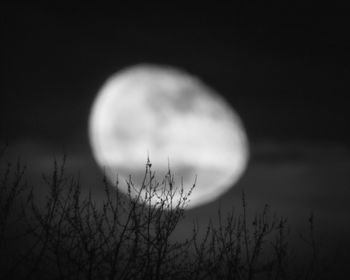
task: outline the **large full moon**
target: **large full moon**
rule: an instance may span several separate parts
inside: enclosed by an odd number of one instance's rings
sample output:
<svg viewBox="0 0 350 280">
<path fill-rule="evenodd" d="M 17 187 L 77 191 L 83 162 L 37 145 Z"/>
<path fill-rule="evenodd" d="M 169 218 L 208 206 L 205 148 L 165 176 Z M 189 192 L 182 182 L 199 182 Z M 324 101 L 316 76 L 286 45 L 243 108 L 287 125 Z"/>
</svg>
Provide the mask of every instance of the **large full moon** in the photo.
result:
<svg viewBox="0 0 350 280">
<path fill-rule="evenodd" d="M 89 123 L 89 133 L 93 154 L 98 164 L 106 173 L 111 182 L 115 183 L 118 174 L 119 181 L 118 188 L 124 192 L 128 191 L 125 183 L 131 174 L 136 184 L 140 184 L 145 171 L 145 165 L 148 154 L 152 164 L 152 168 L 160 178 L 164 178 L 169 166 L 175 177 L 175 184 L 183 184 L 185 191 L 191 188 L 197 175 L 196 185 L 190 197 L 189 207 L 195 207 L 213 201 L 234 185 L 245 170 L 248 158 L 248 141 L 240 118 L 230 105 L 216 92 L 196 77 L 181 70 L 169 67 L 150 65 L 137 65 L 126 69 L 111 76 L 105 83 L 97 95 L 92 107 Z"/>
</svg>

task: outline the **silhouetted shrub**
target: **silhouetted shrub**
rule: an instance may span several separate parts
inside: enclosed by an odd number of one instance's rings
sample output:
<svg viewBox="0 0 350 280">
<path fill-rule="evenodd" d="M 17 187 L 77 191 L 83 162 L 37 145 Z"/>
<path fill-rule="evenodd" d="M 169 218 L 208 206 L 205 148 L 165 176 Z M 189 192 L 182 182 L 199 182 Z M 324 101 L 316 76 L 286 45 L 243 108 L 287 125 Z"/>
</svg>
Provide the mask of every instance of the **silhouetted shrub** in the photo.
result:
<svg viewBox="0 0 350 280">
<path fill-rule="evenodd" d="M 182 186 L 176 187 L 170 169 L 162 182 L 157 182 L 149 160 L 146 164 L 144 179 L 140 186 L 136 186 L 130 178 L 127 182 L 128 194 L 122 194 L 109 184 L 105 177 L 103 183 L 105 197 L 103 201 L 96 201 L 91 192 L 83 192 L 79 180 L 65 173 L 65 157 L 61 163 L 55 161 L 52 175 L 42 177 L 49 190 L 43 204 L 38 202 L 33 191 L 23 179 L 25 169 L 18 163 L 13 172 L 10 164 L 1 168 L 0 211 L 0 247 L 15 238 L 14 229 L 20 228 L 18 237 L 25 241 L 18 252 L 11 252 L 10 257 L 2 261 L 1 271 L 2 279 L 14 278 L 19 279 L 321 279 L 326 276 L 320 274 L 314 234 L 313 216 L 309 218 L 310 230 L 309 238 L 305 239 L 311 250 L 311 259 L 299 270 L 295 270 L 295 256 L 290 252 L 288 240 L 290 233 L 286 218 L 271 215 L 267 204 L 261 213 L 250 219 L 247 214 L 247 201 L 243 192 L 242 197 L 242 213 L 233 211 L 225 216 L 218 209 L 217 224 L 210 222 L 204 230 L 194 223 L 193 232 L 187 239 L 180 241 L 173 237 L 174 230 L 183 218 L 194 184 L 186 194 Z M 181 198 L 174 200 L 175 193 L 179 193 Z"/>
</svg>

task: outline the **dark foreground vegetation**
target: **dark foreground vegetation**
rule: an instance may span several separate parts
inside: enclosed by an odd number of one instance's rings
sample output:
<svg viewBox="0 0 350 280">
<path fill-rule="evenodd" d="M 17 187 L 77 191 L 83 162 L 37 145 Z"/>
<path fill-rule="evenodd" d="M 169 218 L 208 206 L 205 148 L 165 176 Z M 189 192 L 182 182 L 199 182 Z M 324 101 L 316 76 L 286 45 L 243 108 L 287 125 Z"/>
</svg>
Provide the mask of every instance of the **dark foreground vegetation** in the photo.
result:
<svg viewBox="0 0 350 280">
<path fill-rule="evenodd" d="M 174 231 L 183 218 L 192 190 L 185 192 L 183 188 L 175 186 L 173 176 L 169 170 L 162 182 L 156 182 L 150 162 L 146 164 L 144 182 L 139 186 L 135 186 L 131 179 L 127 182 L 129 191 L 127 195 L 118 192 L 104 179 L 100 187 L 105 189 L 105 197 L 103 201 L 96 201 L 90 191 L 84 192 L 78 179 L 71 176 L 66 176 L 64 160 L 58 164 L 55 160 L 52 174 L 43 177 L 48 190 L 44 199 L 38 199 L 32 187 L 25 180 L 25 168 L 19 163 L 12 165 L 1 160 L 0 207 L 0 248 L 1 254 L 0 279 L 329 279 L 325 266 L 321 264 L 316 241 L 314 237 L 314 225 L 313 216 L 309 216 L 309 231 L 301 236 L 308 252 L 300 256 L 296 255 L 289 243 L 290 233 L 286 218 L 271 215 L 268 206 L 251 218 L 247 213 L 247 200 L 242 193 L 242 205 L 236 207 L 241 211 L 222 214 L 219 209 L 216 222 L 208 222 L 207 228 L 201 228 L 194 222 L 192 234 L 185 240 L 177 240 Z M 180 199 L 174 200 L 174 193 L 180 193 Z M 151 201 L 157 201 L 154 206 Z"/>
</svg>

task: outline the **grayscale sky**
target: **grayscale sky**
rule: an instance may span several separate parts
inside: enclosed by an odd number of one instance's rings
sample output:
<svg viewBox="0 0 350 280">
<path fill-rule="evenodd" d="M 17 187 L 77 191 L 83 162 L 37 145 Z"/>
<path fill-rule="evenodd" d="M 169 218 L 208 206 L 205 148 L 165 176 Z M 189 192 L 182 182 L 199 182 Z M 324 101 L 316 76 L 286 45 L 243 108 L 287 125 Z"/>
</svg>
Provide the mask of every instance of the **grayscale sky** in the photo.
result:
<svg viewBox="0 0 350 280">
<path fill-rule="evenodd" d="M 8 158 L 13 160 L 18 156 L 28 164 L 29 177 L 40 185 L 40 174 L 51 170 L 53 157 L 68 154 L 68 170 L 73 174 L 79 174 L 87 185 L 94 185 L 102 176 L 92 157 L 88 139 L 87 124 L 89 111 L 97 92 L 108 76 L 127 66 L 144 62 L 176 66 L 194 74 L 219 92 L 235 109 L 242 118 L 250 140 L 251 156 L 247 170 L 235 188 L 215 202 L 189 211 L 181 229 L 185 233 L 194 218 L 206 223 L 220 204 L 224 211 L 239 206 L 242 189 L 246 192 L 252 211 L 268 203 L 276 213 L 288 216 L 293 228 L 300 229 L 305 225 L 310 211 L 314 212 L 322 241 L 335 249 L 350 248 L 350 227 L 348 223 L 350 210 L 350 112 L 347 97 L 350 89 L 349 82 L 350 42 L 348 34 L 348 14 L 341 8 L 331 10 L 282 8 L 278 9 L 255 9 L 238 4 L 227 9 L 214 7 L 187 9 L 181 7 L 159 6 L 128 9 L 113 9 L 73 7 L 66 9 L 32 8 L 28 9 L 14 8 L 3 12 L 2 21 L 0 140 L 1 144 L 9 143 Z"/>
</svg>

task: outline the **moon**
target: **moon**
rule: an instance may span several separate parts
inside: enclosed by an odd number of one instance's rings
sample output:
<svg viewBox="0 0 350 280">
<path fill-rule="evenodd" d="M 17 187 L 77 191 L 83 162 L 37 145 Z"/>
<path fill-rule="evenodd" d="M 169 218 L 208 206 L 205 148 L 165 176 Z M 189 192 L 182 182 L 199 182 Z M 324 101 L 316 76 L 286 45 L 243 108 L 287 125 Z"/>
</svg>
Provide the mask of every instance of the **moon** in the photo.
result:
<svg viewBox="0 0 350 280">
<path fill-rule="evenodd" d="M 148 154 L 152 165 L 152 169 L 156 171 L 156 175 L 162 178 L 166 175 L 169 165 L 178 186 L 182 181 L 185 192 L 191 188 L 197 175 L 196 186 L 190 196 L 189 208 L 199 206 L 214 200 L 222 195 L 236 183 L 246 168 L 249 153 L 247 136 L 240 118 L 231 106 L 213 89 L 208 86 L 197 77 L 174 67 L 143 64 L 129 67 L 109 77 L 98 93 L 92 106 L 89 121 L 89 135 L 93 155 L 98 164 L 105 172 L 110 181 L 115 184 L 118 175 L 119 181 L 118 188 L 123 192 L 127 192 L 127 186 L 125 182 L 131 174 L 135 184 L 140 184 L 145 171 L 145 165 Z"/>
</svg>

